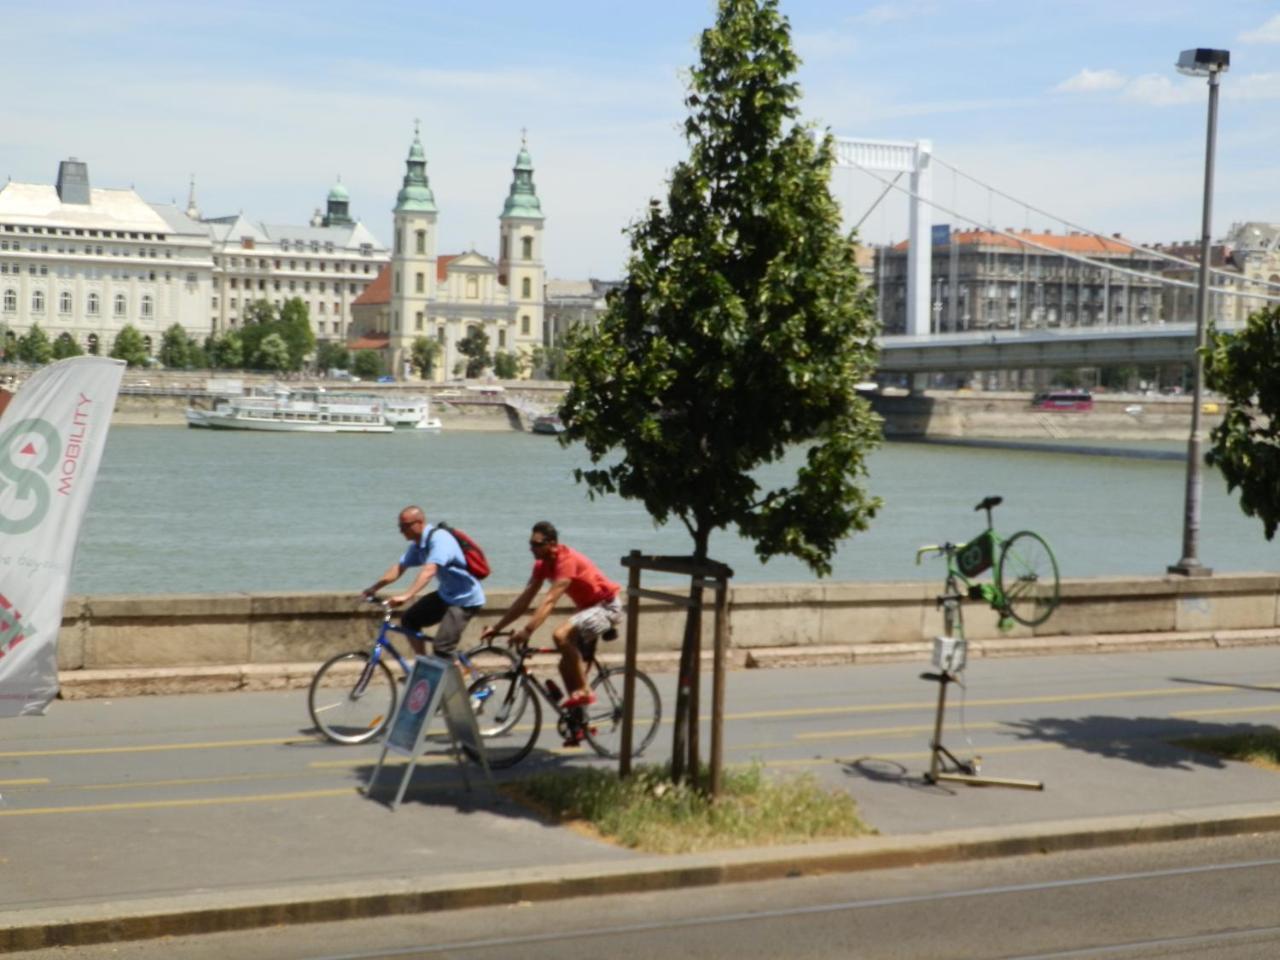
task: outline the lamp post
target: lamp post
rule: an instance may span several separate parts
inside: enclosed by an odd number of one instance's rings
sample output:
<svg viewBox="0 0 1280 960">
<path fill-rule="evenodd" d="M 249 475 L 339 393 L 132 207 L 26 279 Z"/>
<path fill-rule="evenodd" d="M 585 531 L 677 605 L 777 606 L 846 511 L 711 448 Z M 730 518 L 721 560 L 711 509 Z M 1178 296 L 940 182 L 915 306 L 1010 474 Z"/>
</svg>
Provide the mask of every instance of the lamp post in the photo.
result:
<svg viewBox="0 0 1280 960">
<path fill-rule="evenodd" d="M 1207 77 L 1209 90 L 1202 223 L 1196 321 L 1196 350 L 1193 361 L 1192 417 L 1188 444 L 1182 556 L 1177 563 L 1168 567 L 1168 573 L 1186 576 L 1209 576 L 1213 571 L 1199 563 L 1198 548 L 1203 480 L 1201 472 L 1201 423 L 1204 364 L 1202 351 L 1205 347 L 1208 310 L 1208 286 L 1211 246 L 1211 219 L 1218 94 L 1220 74 L 1229 69 L 1230 51 L 1199 48 L 1182 51 L 1176 65 L 1180 73 Z"/>
</svg>

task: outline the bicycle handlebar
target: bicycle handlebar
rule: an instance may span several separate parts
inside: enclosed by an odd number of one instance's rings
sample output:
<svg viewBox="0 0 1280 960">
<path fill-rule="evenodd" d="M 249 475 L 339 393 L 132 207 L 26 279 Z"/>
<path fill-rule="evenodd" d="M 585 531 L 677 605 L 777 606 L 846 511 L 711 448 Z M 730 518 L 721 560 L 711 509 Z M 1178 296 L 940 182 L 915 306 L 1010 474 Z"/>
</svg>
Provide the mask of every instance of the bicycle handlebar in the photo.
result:
<svg viewBox="0 0 1280 960">
<path fill-rule="evenodd" d="M 925 554 L 933 552 L 942 555 L 948 554 L 955 549 L 955 544 L 948 542 L 941 544 L 924 545 L 917 549 L 915 559 L 916 565 L 920 564 L 922 558 Z"/>
</svg>

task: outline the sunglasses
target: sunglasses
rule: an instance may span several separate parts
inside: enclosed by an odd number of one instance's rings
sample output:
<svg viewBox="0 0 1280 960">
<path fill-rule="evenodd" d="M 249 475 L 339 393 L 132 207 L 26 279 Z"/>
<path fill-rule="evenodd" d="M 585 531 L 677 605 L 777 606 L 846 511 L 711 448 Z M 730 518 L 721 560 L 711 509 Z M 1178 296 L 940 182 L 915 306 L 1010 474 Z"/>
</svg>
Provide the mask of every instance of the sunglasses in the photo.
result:
<svg viewBox="0 0 1280 960">
<path fill-rule="evenodd" d="M 531 540 L 528 542 L 530 548 L 536 548 L 549 545 L 550 541 L 540 540 Z"/>
</svg>

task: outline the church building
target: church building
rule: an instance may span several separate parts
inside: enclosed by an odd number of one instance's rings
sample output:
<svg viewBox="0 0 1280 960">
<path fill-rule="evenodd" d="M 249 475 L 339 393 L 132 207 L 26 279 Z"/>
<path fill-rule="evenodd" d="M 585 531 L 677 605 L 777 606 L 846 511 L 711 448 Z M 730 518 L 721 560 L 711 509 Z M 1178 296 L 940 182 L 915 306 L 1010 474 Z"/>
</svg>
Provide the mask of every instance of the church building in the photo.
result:
<svg viewBox="0 0 1280 960">
<path fill-rule="evenodd" d="M 497 260 L 473 250 L 445 254 L 437 251 L 438 209 L 427 177 L 425 153 L 417 129 L 406 160 L 406 170 L 394 209 L 392 259 L 376 279 L 353 303 L 353 326 L 350 350 L 375 349 L 383 354 L 385 368 L 401 377 L 412 357 L 414 340 L 424 337 L 437 341 L 439 350 L 430 379 L 440 381 L 449 378 L 466 358 L 456 347 L 474 329 L 488 336 L 488 354 L 507 352 L 526 358 L 526 372 L 533 348 L 543 342 L 545 267 L 543 244 L 544 219 L 533 181 L 533 164 L 523 140 L 516 158 L 510 189 L 499 219 Z"/>
</svg>

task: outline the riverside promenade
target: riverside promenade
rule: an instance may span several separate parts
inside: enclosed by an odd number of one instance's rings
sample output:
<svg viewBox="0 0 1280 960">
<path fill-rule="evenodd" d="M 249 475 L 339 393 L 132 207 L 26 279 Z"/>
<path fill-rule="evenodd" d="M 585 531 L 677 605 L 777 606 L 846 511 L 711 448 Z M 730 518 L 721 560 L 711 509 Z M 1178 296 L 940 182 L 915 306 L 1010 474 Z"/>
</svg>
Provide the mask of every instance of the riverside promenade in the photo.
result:
<svg viewBox="0 0 1280 960">
<path fill-rule="evenodd" d="M 937 686 L 919 677 L 925 662 L 802 667 L 792 650 L 792 669 L 732 671 L 728 681 L 727 759 L 783 775 L 803 773 L 854 796 L 875 836 L 794 846 L 672 855 L 639 854 L 543 818 L 501 794 L 503 779 L 600 760 L 561 749 L 549 730 L 528 763 L 499 777 L 497 792 L 476 780 L 469 792 L 443 741 L 433 740 L 398 812 L 385 805 L 405 768 L 392 767 L 371 800 L 361 791 L 380 748 L 332 746 L 310 731 L 303 690 L 90 699 L 54 702 L 47 716 L 0 722 L 0 951 L 166 936 L 631 891 L 650 890 L 1280 829 L 1280 774 L 1194 752 L 1174 741 L 1270 725 L 1280 713 L 1280 654 L 1271 646 L 1183 650 L 1173 637 L 1158 650 L 1104 655 L 1013 656 L 970 661 L 964 691 L 952 689 L 943 742 L 964 759 L 979 754 L 984 775 L 1043 781 L 1044 791 L 924 784 Z M 665 723 L 646 761 L 666 759 L 670 726 Z M 671 704 L 673 677 L 657 675 L 665 704 Z"/>
</svg>

